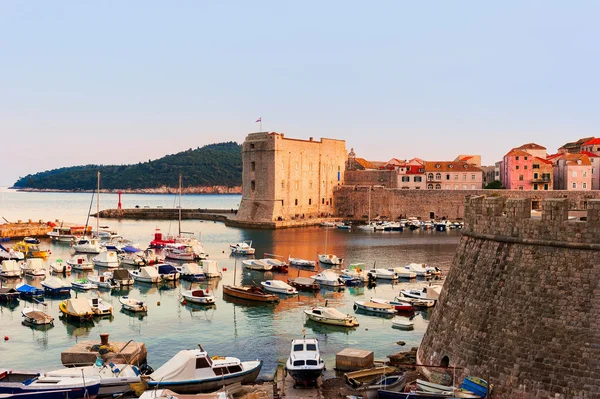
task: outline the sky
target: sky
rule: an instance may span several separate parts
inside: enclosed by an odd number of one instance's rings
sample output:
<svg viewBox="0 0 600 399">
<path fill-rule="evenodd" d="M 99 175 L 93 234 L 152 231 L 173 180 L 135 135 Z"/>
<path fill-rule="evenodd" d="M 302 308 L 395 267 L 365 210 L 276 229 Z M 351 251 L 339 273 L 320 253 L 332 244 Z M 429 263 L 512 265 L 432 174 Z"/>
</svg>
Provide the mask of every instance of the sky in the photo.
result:
<svg viewBox="0 0 600 399">
<path fill-rule="evenodd" d="M 0 2 L 0 186 L 12 185 L 20 176 L 59 167 L 86 164 L 130 164 L 225 140 L 241 142 L 248 133 L 260 130 L 256 119 L 262 117 L 264 131 L 284 132 L 289 138 L 327 137 L 345 139 L 347 148 L 370 160 L 406 159 L 451 160 L 459 154 L 482 154 L 483 164 L 493 164 L 512 148 L 531 141 L 546 146 L 551 154 L 565 142 L 599 134 L 600 50 L 599 1 L 431 1 L 219 1 L 29 1 L 7 0 Z"/>
</svg>

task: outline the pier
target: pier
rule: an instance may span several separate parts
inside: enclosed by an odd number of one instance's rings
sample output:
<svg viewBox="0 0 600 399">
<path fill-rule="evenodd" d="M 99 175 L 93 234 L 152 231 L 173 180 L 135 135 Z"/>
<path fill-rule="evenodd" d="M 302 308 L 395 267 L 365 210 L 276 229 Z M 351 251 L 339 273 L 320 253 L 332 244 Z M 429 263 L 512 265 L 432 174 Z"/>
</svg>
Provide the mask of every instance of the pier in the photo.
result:
<svg viewBox="0 0 600 399">
<path fill-rule="evenodd" d="M 0 225 L 0 238 L 5 240 L 17 238 L 30 237 L 47 237 L 47 233 L 52 230 L 52 226 L 42 220 L 35 222 L 31 220 L 27 222 L 23 222 L 19 220 L 17 223 L 8 223 Z"/>
</svg>

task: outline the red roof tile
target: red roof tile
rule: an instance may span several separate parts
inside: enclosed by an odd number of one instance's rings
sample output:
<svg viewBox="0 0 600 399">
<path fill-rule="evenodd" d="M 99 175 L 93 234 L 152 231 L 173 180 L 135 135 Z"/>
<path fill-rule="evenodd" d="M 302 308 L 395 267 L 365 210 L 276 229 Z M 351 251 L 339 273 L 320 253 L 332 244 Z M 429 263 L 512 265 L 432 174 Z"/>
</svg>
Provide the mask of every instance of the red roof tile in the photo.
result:
<svg viewBox="0 0 600 399">
<path fill-rule="evenodd" d="M 546 147 L 544 147 L 535 143 L 528 143 L 517 147 L 517 149 L 528 150 L 526 149 L 537 150 L 546 150 Z"/>
<path fill-rule="evenodd" d="M 505 156 L 529 156 L 532 155 L 522 150 L 517 148 L 513 148 L 512 150 L 508 152 Z"/>
<path fill-rule="evenodd" d="M 583 145 L 585 146 L 590 145 L 596 145 L 600 144 L 600 138 L 594 138 L 582 144 Z"/>
<path fill-rule="evenodd" d="M 587 156 L 592 158 L 597 157 L 599 157 L 599 155 L 597 155 L 588 151 L 582 151 L 581 154 L 587 155 Z"/>
</svg>

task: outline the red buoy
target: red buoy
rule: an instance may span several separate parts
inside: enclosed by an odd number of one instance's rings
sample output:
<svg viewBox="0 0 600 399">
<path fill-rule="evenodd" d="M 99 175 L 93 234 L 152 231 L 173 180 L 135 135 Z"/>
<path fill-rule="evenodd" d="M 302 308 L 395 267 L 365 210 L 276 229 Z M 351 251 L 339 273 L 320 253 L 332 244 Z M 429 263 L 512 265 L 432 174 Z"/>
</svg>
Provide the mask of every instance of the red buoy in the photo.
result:
<svg viewBox="0 0 600 399">
<path fill-rule="evenodd" d="M 8 335 L 7 337 L 6 335 L 4 338 L 5 341 L 8 341 L 9 339 Z"/>
<path fill-rule="evenodd" d="M 222 271 L 227 271 L 227 269 L 228 268 L 224 267 L 223 266 Z"/>
</svg>

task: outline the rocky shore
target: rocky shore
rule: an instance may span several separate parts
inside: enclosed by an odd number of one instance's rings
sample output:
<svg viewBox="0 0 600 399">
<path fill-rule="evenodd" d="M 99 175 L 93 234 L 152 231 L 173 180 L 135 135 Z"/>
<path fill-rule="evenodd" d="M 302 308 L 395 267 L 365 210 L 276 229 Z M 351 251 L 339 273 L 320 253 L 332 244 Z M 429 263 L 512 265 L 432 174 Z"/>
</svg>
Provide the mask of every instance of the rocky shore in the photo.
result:
<svg viewBox="0 0 600 399">
<path fill-rule="evenodd" d="M 225 186 L 200 186 L 198 187 L 186 187 L 182 188 L 182 194 L 242 194 L 242 186 L 229 187 Z M 120 191 L 124 194 L 177 194 L 180 190 L 176 187 L 170 187 L 162 186 L 157 188 L 133 189 L 101 189 L 100 193 L 116 193 Z M 78 189 L 70 190 L 48 189 L 24 188 L 10 187 L 13 189 L 23 192 L 67 192 L 65 193 L 81 192 L 85 193 L 94 191 L 96 190 L 86 190 Z"/>
</svg>

